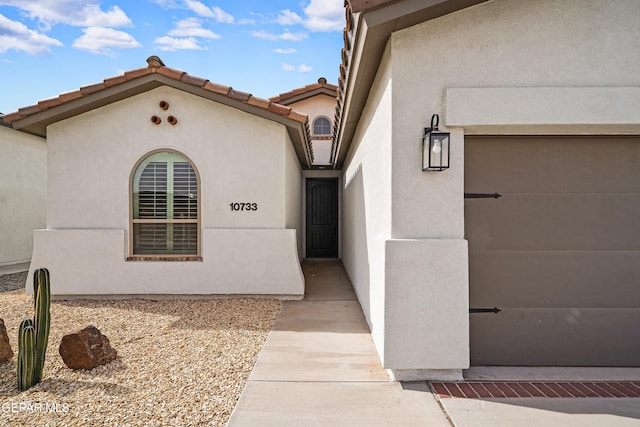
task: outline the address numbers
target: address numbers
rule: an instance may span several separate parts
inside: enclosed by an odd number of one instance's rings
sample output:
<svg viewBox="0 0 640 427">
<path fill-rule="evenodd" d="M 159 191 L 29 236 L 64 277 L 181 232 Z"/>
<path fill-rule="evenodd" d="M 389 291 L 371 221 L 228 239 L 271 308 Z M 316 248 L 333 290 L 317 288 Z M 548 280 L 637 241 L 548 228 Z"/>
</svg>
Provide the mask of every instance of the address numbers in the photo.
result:
<svg viewBox="0 0 640 427">
<path fill-rule="evenodd" d="M 257 211 L 258 207 L 257 203 L 241 203 L 235 202 L 229 204 L 231 211 Z"/>
</svg>

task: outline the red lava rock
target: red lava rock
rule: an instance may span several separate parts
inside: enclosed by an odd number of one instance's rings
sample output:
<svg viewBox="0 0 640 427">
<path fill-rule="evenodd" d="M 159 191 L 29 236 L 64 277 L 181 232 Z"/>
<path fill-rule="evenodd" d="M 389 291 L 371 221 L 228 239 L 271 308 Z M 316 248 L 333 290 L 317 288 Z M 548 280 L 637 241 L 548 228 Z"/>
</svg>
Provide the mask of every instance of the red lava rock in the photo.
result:
<svg viewBox="0 0 640 427">
<path fill-rule="evenodd" d="M 0 319 L 0 363 L 10 360 L 14 355 L 14 353 L 10 345 L 10 344 L 6 329 L 3 319 Z"/>
<path fill-rule="evenodd" d="M 59 349 L 59 352 L 66 366 L 72 369 L 81 369 L 90 370 L 96 367 L 110 362 L 116 359 L 118 353 L 111 346 L 108 338 L 104 335 L 93 325 L 90 325 L 81 330 L 72 332 L 63 336 Z"/>
</svg>

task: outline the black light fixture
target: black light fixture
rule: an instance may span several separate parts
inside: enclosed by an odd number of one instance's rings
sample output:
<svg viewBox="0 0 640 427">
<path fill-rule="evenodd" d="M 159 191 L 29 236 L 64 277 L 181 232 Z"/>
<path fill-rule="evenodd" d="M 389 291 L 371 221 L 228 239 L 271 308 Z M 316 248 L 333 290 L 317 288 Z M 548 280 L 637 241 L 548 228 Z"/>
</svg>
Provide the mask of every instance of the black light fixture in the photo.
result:
<svg viewBox="0 0 640 427">
<path fill-rule="evenodd" d="M 424 128 L 422 168 L 423 171 L 442 171 L 449 168 L 450 152 L 450 133 L 444 132 L 438 130 L 439 118 L 438 114 L 433 114 L 430 128 Z"/>
</svg>

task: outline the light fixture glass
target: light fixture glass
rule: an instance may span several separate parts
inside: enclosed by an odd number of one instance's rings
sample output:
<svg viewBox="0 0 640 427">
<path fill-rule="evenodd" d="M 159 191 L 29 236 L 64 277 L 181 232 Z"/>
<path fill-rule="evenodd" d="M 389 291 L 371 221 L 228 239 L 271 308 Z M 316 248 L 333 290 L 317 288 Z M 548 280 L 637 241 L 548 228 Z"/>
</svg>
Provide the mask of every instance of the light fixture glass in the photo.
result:
<svg viewBox="0 0 640 427">
<path fill-rule="evenodd" d="M 434 114 L 431 119 L 431 128 L 424 128 L 423 145 L 423 160 L 422 171 L 442 171 L 449 168 L 450 152 L 450 133 L 439 131 L 438 126 L 439 122 L 439 118 L 438 114 Z"/>
</svg>

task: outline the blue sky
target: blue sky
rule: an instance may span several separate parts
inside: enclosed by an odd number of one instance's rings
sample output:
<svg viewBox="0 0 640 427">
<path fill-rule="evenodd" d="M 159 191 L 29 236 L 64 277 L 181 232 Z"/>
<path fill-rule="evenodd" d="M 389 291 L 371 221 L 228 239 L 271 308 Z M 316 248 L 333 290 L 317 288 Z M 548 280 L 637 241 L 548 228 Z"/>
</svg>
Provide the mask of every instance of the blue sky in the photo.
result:
<svg viewBox="0 0 640 427">
<path fill-rule="evenodd" d="M 148 56 L 157 54 L 170 67 L 265 98 L 316 82 L 319 77 L 326 77 L 329 83 L 337 84 L 344 23 L 343 0 L 57 0 L 0 0 L 0 113 L 9 113 L 37 102 L 119 74 L 124 71 L 144 67 Z"/>
</svg>

